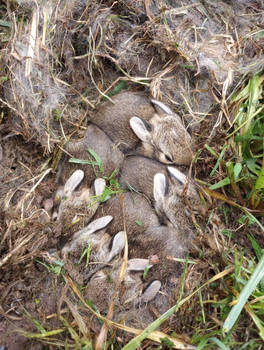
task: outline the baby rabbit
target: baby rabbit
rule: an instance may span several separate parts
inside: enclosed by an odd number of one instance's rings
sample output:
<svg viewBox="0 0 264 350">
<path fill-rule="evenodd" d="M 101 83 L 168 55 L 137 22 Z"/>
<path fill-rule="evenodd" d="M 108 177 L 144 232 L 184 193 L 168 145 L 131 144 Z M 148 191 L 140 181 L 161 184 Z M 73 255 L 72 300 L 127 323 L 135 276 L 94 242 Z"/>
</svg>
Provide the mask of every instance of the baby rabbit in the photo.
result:
<svg viewBox="0 0 264 350">
<path fill-rule="evenodd" d="M 127 192 L 122 194 L 124 202 L 124 206 L 125 218 L 123 216 L 121 201 L 119 196 L 114 196 L 104 203 L 100 205 L 95 215 L 95 218 L 106 215 L 110 215 L 113 216 L 113 221 L 109 224 L 108 229 L 108 233 L 112 235 L 119 231 L 124 229 L 124 219 L 125 219 L 127 233 L 129 237 L 129 239 L 133 240 L 134 236 L 139 234 L 143 232 L 150 227 L 159 225 L 159 220 L 156 214 L 150 204 L 149 201 L 140 194 Z"/>
<path fill-rule="evenodd" d="M 155 206 L 155 208 L 158 212 L 158 214 L 170 212 L 172 213 L 175 208 L 186 207 L 185 200 L 190 202 L 192 205 L 192 210 L 196 213 L 203 215 L 205 214 L 205 209 L 202 203 L 199 195 L 192 180 L 190 180 L 180 171 L 176 167 L 168 166 L 168 167 L 154 160 L 149 159 L 145 157 L 135 156 L 130 156 L 125 159 L 121 172 L 120 182 L 123 187 L 133 188 L 135 191 L 139 191 L 147 196 Z M 156 178 L 156 182 L 154 181 L 155 175 L 160 172 L 160 176 Z M 162 181 L 157 181 L 162 179 Z"/>
<path fill-rule="evenodd" d="M 53 213 L 53 219 L 56 219 L 57 225 L 62 232 L 72 233 L 84 227 L 87 222 L 91 219 L 99 206 L 99 202 L 94 200 L 92 197 L 97 196 L 103 193 L 105 186 L 105 180 L 101 179 L 96 179 L 92 187 L 91 188 L 83 187 L 77 191 L 76 188 L 83 182 L 84 174 L 83 170 L 78 169 L 69 177 L 64 186 L 61 186 L 56 193 L 55 200 L 58 204 L 58 211 Z"/>
<path fill-rule="evenodd" d="M 185 237 L 192 237 L 193 225 L 190 221 L 190 210 L 203 216 L 205 215 L 205 209 L 197 192 L 193 184 L 191 183 L 187 185 L 186 194 L 183 193 L 187 180 L 186 176 L 173 167 L 167 167 L 172 177 L 178 181 L 178 183 L 170 184 L 166 175 L 159 173 L 154 176 L 153 190 L 155 202 L 155 208 L 158 215 L 164 219 L 165 223 L 170 222 L 174 227 L 182 232 L 185 231 Z"/>
<path fill-rule="evenodd" d="M 121 322 L 128 326 L 144 329 L 148 325 L 154 321 L 156 317 L 147 304 L 151 304 L 159 314 L 165 313 L 171 305 L 170 302 L 171 297 L 174 292 L 175 285 L 168 287 L 162 283 L 159 279 L 154 279 L 148 284 L 144 282 L 142 278 L 143 272 L 147 267 L 151 268 L 148 273 L 151 273 L 152 267 L 148 259 L 129 259 L 125 275 L 121 284 L 117 287 L 117 281 L 119 280 L 121 264 L 119 263 L 115 264 L 114 267 L 107 267 L 94 274 L 88 283 L 84 293 L 85 299 L 89 299 L 101 312 L 106 313 L 113 297 L 114 291 L 116 287 L 116 295 L 114 299 L 115 311 L 112 319 L 117 322 Z M 179 283 L 179 277 L 176 282 Z"/>
<path fill-rule="evenodd" d="M 79 141 L 75 140 L 70 141 L 64 146 L 67 153 L 62 158 L 60 162 L 57 178 L 58 183 L 65 183 L 68 178 L 73 172 L 75 170 L 81 167 L 84 172 L 84 182 L 86 186 L 90 187 L 95 179 L 95 178 L 105 176 L 109 177 L 114 171 L 119 169 L 123 162 L 124 156 L 120 150 L 116 147 L 105 133 L 101 129 L 94 125 L 90 124 L 87 128 L 83 139 Z M 69 158 L 68 153 L 74 158 L 90 161 L 90 164 L 83 165 L 71 163 L 68 162 Z M 91 154 L 94 153 L 100 157 L 102 164 L 91 165 L 97 161 Z"/>
<path fill-rule="evenodd" d="M 155 158 L 161 162 L 169 164 L 173 163 L 185 165 L 190 165 L 192 158 L 192 154 L 191 137 L 183 125 L 179 116 L 171 111 L 167 106 L 160 102 L 155 100 L 150 100 L 141 93 L 135 92 L 123 92 L 113 98 L 114 104 L 108 101 L 102 104 L 92 120 L 93 123 L 100 127 L 121 150 L 127 154 L 131 152 L 135 154 L 144 155 L 151 158 Z M 139 144 L 139 138 L 143 144 Z"/>
<path fill-rule="evenodd" d="M 103 230 L 109 223 L 113 218 L 110 216 L 106 216 L 98 219 L 94 220 L 85 227 L 74 234 L 70 242 L 67 243 L 62 249 L 62 255 L 64 256 L 68 254 L 69 252 L 74 253 L 81 248 L 86 247 L 89 243 L 92 245 L 96 258 L 92 259 L 95 261 L 106 262 L 112 261 L 113 257 L 120 253 L 124 247 L 125 239 L 123 230 L 116 234 L 112 242 L 111 247 L 110 246 L 111 237 L 107 234 L 107 230 Z"/>
<path fill-rule="evenodd" d="M 166 165 L 161 163 L 157 161 L 146 157 L 138 156 L 129 156 L 125 158 L 125 159 L 121 169 L 120 182 L 123 188 L 127 188 L 134 191 L 142 193 L 150 199 L 152 203 L 154 203 L 153 186 L 153 180 L 156 173 L 162 173 L 168 176 L 168 170 Z"/>
<path fill-rule="evenodd" d="M 157 280 L 153 281 L 142 294 L 143 285 L 141 277 L 143 272 L 146 267 L 151 267 L 148 259 L 133 259 L 128 260 L 126 272 L 121 285 L 117 292 L 117 297 L 115 300 L 115 304 L 118 309 L 118 312 L 130 309 L 132 305 L 135 305 L 141 302 L 148 302 L 155 298 L 161 287 L 161 282 Z M 84 293 L 85 298 L 89 299 L 97 306 L 100 311 L 105 312 L 107 311 L 113 294 L 115 289 L 116 284 L 119 279 L 121 264 L 122 263 L 118 262 L 112 267 L 107 267 L 97 272 L 91 278 Z"/>
<path fill-rule="evenodd" d="M 166 207 L 169 212 L 169 217 L 167 221 L 170 226 L 161 225 L 158 218 L 153 210 L 151 206 L 145 198 L 138 194 L 126 193 L 123 194 L 124 201 L 125 217 L 128 241 L 129 249 L 129 258 L 144 258 L 147 256 L 156 255 L 160 261 L 164 260 L 168 255 L 176 257 L 183 257 L 189 246 L 187 243 L 191 236 L 190 226 L 188 220 L 184 220 L 180 217 L 177 223 L 177 212 L 173 213 L 175 209 L 175 205 L 171 208 L 172 214 L 170 208 L 166 206 L 166 200 L 164 191 L 163 182 L 155 180 L 153 190 L 157 199 L 161 202 L 157 206 L 160 211 Z M 95 218 L 102 215 L 110 215 L 114 218 L 108 227 L 108 233 L 112 235 L 123 229 L 123 221 L 122 206 L 118 197 L 113 197 L 96 210 Z M 176 218 L 172 225 L 169 220 L 173 214 Z M 163 211 L 160 215 L 164 215 Z"/>
</svg>

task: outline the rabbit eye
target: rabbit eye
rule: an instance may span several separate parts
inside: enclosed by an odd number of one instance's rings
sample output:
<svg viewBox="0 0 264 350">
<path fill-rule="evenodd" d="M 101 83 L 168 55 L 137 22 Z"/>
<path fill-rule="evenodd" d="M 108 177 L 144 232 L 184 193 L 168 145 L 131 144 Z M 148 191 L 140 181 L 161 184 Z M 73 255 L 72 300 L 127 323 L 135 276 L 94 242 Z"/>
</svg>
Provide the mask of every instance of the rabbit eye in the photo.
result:
<svg viewBox="0 0 264 350">
<path fill-rule="evenodd" d="M 172 158 L 168 155 L 165 154 L 165 159 L 169 162 L 173 163 L 173 162 Z"/>
</svg>

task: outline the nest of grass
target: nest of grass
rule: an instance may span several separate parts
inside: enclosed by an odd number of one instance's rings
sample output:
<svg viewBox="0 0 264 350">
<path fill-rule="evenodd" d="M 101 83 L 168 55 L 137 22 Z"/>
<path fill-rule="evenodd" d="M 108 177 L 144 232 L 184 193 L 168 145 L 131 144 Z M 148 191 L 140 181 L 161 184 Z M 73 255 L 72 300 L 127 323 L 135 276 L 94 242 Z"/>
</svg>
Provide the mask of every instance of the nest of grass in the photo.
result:
<svg viewBox="0 0 264 350">
<path fill-rule="evenodd" d="M 173 104 L 177 110 L 186 116 L 188 122 L 196 123 L 211 110 L 212 106 L 223 101 L 241 77 L 258 72 L 264 64 L 262 51 L 263 39 L 261 32 L 263 24 L 263 18 L 258 1 L 236 1 L 228 3 L 221 1 L 216 4 L 205 1 L 194 4 L 191 0 L 184 5 L 145 1 L 92 3 L 87 5 L 85 1 L 58 1 L 54 0 L 49 2 L 19 1 L 20 7 L 16 8 L 17 13 L 23 13 L 23 17 L 18 26 L 14 15 L 11 37 L 6 48 L 3 63 L 7 70 L 8 80 L 5 85 L 5 102 L 12 112 L 10 120 L 12 131 L 22 135 L 26 140 L 40 143 L 49 153 L 60 139 L 71 132 L 85 117 L 87 110 L 92 109 L 109 90 L 115 87 L 119 79 L 137 84 L 139 88 L 148 87 L 153 97 L 162 99 Z"/>
</svg>

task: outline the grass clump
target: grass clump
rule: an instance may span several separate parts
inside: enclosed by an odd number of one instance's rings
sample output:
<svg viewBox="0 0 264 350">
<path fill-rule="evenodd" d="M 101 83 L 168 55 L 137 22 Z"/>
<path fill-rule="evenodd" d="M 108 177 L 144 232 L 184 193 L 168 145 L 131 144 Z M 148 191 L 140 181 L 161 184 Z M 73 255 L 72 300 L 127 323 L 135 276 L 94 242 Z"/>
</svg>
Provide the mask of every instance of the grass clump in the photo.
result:
<svg viewBox="0 0 264 350">
<path fill-rule="evenodd" d="M 209 176 L 213 176 L 218 168 L 222 167 L 226 176 L 216 183 L 210 186 L 210 190 L 214 190 L 222 188 L 225 186 L 230 185 L 233 195 L 240 204 L 254 210 L 257 214 L 263 212 L 264 204 L 264 109 L 263 84 L 264 76 L 255 75 L 249 81 L 246 86 L 233 96 L 231 100 L 230 112 L 232 123 L 227 136 L 227 140 L 219 155 L 213 149 L 206 145 L 207 150 L 218 160 Z"/>
</svg>

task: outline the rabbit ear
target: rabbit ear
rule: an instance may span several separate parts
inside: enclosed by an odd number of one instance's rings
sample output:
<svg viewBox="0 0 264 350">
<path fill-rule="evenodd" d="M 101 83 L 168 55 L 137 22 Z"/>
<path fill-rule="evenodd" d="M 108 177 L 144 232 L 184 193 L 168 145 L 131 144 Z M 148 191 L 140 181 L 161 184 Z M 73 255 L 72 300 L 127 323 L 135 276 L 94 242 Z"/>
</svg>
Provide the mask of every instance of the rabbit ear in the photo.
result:
<svg viewBox="0 0 264 350">
<path fill-rule="evenodd" d="M 153 267 L 150 264 L 148 259 L 144 259 L 134 258 L 136 259 L 132 259 L 128 260 L 127 267 L 127 271 L 144 271 L 146 267 Z"/>
<path fill-rule="evenodd" d="M 99 178 L 94 181 L 94 185 L 95 195 L 100 195 L 104 192 L 106 184 L 105 180 L 101 178 Z"/>
<path fill-rule="evenodd" d="M 131 128 L 136 135 L 141 141 L 149 143 L 151 139 L 151 126 L 144 120 L 138 117 L 132 117 L 129 122 Z"/>
<path fill-rule="evenodd" d="M 122 251 L 125 245 L 125 234 L 123 230 L 115 235 L 112 243 L 112 247 L 106 262 L 109 262 L 117 255 Z"/>
<path fill-rule="evenodd" d="M 154 299 L 157 294 L 159 291 L 161 287 L 161 282 L 159 280 L 155 280 L 149 285 L 143 293 L 141 297 L 141 302 L 145 302 L 146 303 Z"/>
<path fill-rule="evenodd" d="M 86 242 L 88 241 L 88 237 L 95 232 L 104 228 L 113 218 L 112 216 L 105 216 L 95 220 L 81 230 L 76 232 L 73 236 L 71 243 L 67 244 L 62 250 L 62 254 L 64 255 L 68 253 L 70 251 L 72 251 L 77 247 L 83 243 L 81 242 Z"/>
<path fill-rule="evenodd" d="M 64 195 L 67 196 L 71 195 L 71 194 L 81 182 L 82 181 L 84 177 L 84 173 L 83 170 L 79 169 L 75 171 L 66 182 L 64 186 Z"/>
<path fill-rule="evenodd" d="M 153 195 L 156 202 L 159 203 L 163 201 L 165 196 L 168 194 L 168 190 L 169 186 L 167 177 L 163 174 L 162 173 L 158 173 L 154 176 L 153 187 Z"/>
<path fill-rule="evenodd" d="M 170 108 L 161 102 L 154 99 L 151 99 L 152 104 L 153 104 L 156 111 L 160 116 L 165 115 L 163 114 L 168 115 L 168 114 L 170 115 L 172 114 L 173 116 L 174 113 Z"/>
<path fill-rule="evenodd" d="M 113 218 L 113 217 L 109 215 L 97 219 L 93 221 L 86 227 L 86 231 L 89 231 L 89 233 L 93 233 L 97 231 L 102 229 L 108 225 Z"/>
<path fill-rule="evenodd" d="M 168 166 L 167 168 L 169 172 L 169 173 L 173 178 L 177 180 L 179 184 L 183 186 L 184 185 L 185 185 L 187 181 L 187 177 L 181 172 L 176 168 L 174 167 Z"/>
</svg>

